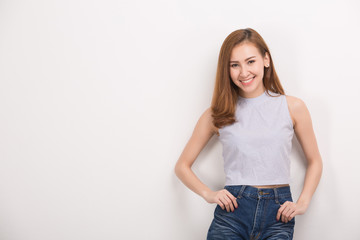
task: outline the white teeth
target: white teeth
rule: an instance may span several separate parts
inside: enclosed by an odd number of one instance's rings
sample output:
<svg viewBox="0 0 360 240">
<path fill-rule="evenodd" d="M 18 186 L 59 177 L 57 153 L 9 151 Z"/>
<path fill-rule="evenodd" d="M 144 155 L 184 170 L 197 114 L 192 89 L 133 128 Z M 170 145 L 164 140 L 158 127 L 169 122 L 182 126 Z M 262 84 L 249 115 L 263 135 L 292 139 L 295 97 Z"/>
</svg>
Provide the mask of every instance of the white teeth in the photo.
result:
<svg viewBox="0 0 360 240">
<path fill-rule="evenodd" d="M 246 81 L 242 81 L 242 82 L 247 83 L 254 79 L 254 77 L 251 79 Z"/>
</svg>

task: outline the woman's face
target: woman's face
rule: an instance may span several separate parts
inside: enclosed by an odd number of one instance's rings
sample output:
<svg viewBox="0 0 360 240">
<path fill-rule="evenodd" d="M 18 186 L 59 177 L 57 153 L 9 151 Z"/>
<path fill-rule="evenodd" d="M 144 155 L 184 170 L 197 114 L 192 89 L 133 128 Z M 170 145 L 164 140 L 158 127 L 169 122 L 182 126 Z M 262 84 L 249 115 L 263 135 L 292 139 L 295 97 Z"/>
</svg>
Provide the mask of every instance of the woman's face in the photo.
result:
<svg viewBox="0 0 360 240">
<path fill-rule="evenodd" d="M 240 96 L 248 98 L 256 97 L 262 94 L 265 90 L 263 83 L 264 67 L 270 63 L 269 61 L 268 54 L 263 58 L 256 47 L 250 43 L 241 43 L 233 48 L 230 59 L 230 74 L 231 78 L 235 85 L 239 86 L 239 92 Z"/>
</svg>

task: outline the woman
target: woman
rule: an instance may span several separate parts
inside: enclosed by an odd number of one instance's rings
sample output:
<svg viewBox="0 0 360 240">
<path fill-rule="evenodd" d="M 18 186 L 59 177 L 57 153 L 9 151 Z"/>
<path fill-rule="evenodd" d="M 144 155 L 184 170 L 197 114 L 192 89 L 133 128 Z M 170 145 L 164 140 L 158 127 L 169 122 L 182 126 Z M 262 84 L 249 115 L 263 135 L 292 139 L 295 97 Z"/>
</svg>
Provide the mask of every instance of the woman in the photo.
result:
<svg viewBox="0 0 360 240">
<path fill-rule="evenodd" d="M 209 228 L 207 239 L 292 239 L 295 225 L 295 216 L 304 214 L 308 207 L 319 182 L 322 172 L 322 162 L 312 125 L 310 114 L 305 104 L 301 99 L 285 94 L 275 70 L 269 49 L 261 36 L 254 30 L 249 28 L 234 31 L 225 40 L 220 51 L 215 85 L 211 107 L 203 113 L 197 123 L 190 139 L 184 149 L 175 167 L 175 173 L 182 182 L 193 191 L 204 198 L 209 203 L 217 203 L 214 213 L 214 218 Z M 225 188 L 218 191 L 213 191 L 200 181 L 190 168 L 201 151 L 215 133 L 223 146 L 224 169 L 226 177 Z M 290 165 L 289 156 L 294 132 L 304 152 L 308 163 L 303 189 L 297 201 L 293 202 L 290 186 Z"/>
</svg>

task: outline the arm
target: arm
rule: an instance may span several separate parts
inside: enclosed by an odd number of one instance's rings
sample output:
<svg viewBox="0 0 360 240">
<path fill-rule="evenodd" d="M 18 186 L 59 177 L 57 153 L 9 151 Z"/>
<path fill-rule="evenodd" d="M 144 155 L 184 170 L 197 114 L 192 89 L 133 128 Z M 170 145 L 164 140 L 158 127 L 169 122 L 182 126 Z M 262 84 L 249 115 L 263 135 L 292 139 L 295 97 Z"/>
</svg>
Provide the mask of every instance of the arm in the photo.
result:
<svg viewBox="0 0 360 240">
<path fill-rule="evenodd" d="M 289 104 L 289 110 L 293 118 L 294 122 L 294 131 L 304 152 L 305 156 L 307 160 L 307 168 L 304 183 L 303 189 L 296 204 L 304 205 L 307 208 L 316 189 L 320 180 L 322 173 L 322 167 L 323 167 L 321 155 L 320 155 L 316 139 L 313 128 L 310 114 L 304 102 L 298 98 L 287 96 Z"/>
<path fill-rule="evenodd" d="M 194 129 L 191 137 L 185 147 L 176 164 L 175 169 L 175 173 L 178 178 L 190 189 L 205 199 L 205 195 L 212 191 L 205 184 L 201 182 L 191 169 L 191 167 L 201 151 L 216 132 L 217 131 L 215 127 L 212 122 L 211 109 L 212 108 L 208 108 L 201 116 L 196 125 Z"/>
</svg>

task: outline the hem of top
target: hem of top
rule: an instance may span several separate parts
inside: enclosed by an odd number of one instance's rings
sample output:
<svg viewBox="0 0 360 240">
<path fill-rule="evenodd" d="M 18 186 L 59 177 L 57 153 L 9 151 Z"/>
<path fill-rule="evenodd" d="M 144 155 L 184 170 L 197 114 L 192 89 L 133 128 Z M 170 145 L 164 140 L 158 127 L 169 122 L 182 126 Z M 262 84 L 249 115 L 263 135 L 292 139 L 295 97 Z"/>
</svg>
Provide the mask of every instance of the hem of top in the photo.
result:
<svg viewBox="0 0 360 240">
<path fill-rule="evenodd" d="M 224 187 L 225 186 L 238 186 L 242 185 L 253 186 L 251 185 L 256 186 L 265 186 L 280 185 L 291 185 L 291 183 L 283 183 L 267 184 L 252 184 L 236 183 L 225 183 Z"/>
</svg>

